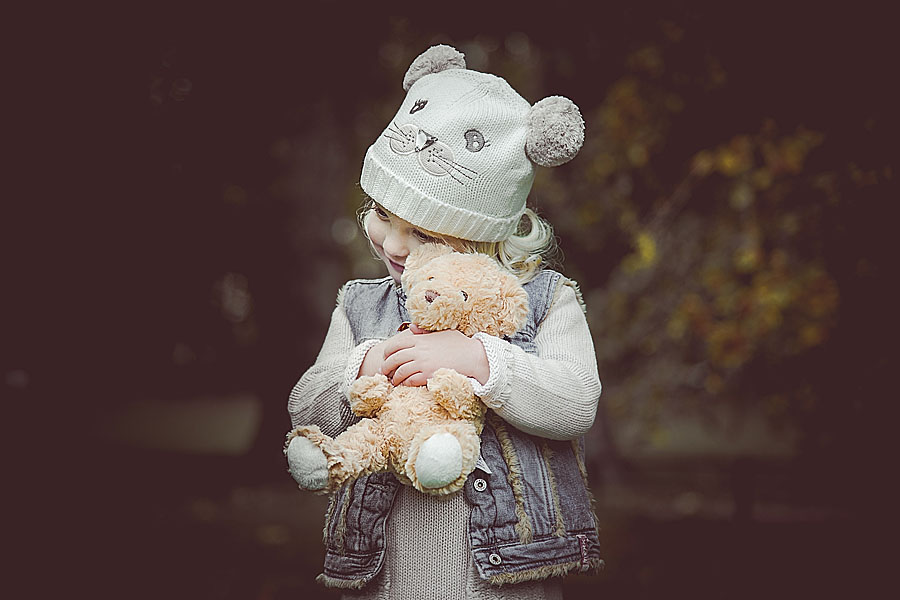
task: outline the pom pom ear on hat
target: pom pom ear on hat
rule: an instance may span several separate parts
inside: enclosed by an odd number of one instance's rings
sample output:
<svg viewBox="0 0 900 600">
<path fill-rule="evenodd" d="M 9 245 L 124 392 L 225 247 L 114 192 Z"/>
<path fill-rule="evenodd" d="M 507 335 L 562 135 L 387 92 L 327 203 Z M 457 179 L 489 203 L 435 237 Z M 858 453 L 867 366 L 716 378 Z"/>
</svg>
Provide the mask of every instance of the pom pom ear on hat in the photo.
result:
<svg viewBox="0 0 900 600">
<path fill-rule="evenodd" d="M 447 45 L 437 45 L 429 48 L 413 60 L 404 77 L 403 88 L 407 92 L 415 82 L 426 75 L 450 69 L 466 69 L 464 54 Z"/>
<path fill-rule="evenodd" d="M 575 156 L 583 145 L 584 137 L 584 121 L 578 108 L 570 99 L 560 96 L 550 96 L 539 101 L 532 106 L 528 115 L 529 132 L 526 141 L 525 151 L 530 160 L 539 166 L 550 167 L 558 166 L 567 162 Z"/>
</svg>

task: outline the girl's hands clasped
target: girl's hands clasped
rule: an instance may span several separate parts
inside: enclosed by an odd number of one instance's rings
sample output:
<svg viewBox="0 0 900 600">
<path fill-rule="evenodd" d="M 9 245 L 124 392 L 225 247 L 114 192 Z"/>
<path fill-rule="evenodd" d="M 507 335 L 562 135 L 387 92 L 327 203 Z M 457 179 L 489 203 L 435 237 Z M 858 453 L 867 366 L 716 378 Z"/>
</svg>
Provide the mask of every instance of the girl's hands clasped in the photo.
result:
<svg viewBox="0 0 900 600">
<path fill-rule="evenodd" d="M 414 326 L 375 345 L 368 351 L 360 370 L 360 375 L 371 374 L 381 372 L 388 377 L 393 385 L 422 386 L 439 368 L 450 368 L 465 376 L 474 378 L 483 385 L 487 382 L 490 372 L 488 361 L 482 343 L 476 339 L 470 338 L 455 330 L 448 330 L 437 332 L 424 332 Z"/>
</svg>

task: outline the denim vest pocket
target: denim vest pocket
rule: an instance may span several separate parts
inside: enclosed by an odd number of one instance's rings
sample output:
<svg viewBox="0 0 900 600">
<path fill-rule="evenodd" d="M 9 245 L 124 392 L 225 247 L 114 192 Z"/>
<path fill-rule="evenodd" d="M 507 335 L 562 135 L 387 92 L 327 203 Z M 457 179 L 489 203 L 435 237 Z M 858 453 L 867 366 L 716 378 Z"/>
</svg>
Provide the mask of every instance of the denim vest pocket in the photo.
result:
<svg viewBox="0 0 900 600">
<path fill-rule="evenodd" d="M 570 442 L 548 440 L 522 433 L 490 412 L 482 437 L 482 451 L 492 475 L 476 470 L 464 486 L 465 497 L 472 507 L 469 526 L 473 560 L 481 577 L 497 584 L 512 583 L 598 569 L 603 566 L 599 551 L 599 535 L 584 472 L 580 441 Z"/>
<path fill-rule="evenodd" d="M 360 588 L 377 574 L 384 562 L 386 521 L 400 483 L 391 473 L 375 473 L 349 482 L 333 494 L 326 518 L 325 538 L 326 550 L 324 570 L 318 579 L 330 587 L 349 588 Z"/>
</svg>

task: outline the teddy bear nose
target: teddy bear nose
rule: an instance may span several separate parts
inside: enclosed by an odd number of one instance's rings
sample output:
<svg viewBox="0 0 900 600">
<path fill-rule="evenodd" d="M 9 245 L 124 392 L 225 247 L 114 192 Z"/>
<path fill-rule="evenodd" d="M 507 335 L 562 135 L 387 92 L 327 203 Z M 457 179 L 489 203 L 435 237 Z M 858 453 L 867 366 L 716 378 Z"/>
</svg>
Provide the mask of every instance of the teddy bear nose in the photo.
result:
<svg viewBox="0 0 900 600">
<path fill-rule="evenodd" d="M 426 302 L 431 303 L 438 297 L 441 295 L 439 293 L 432 290 L 428 290 L 424 293 L 424 297 L 426 301 Z"/>
</svg>

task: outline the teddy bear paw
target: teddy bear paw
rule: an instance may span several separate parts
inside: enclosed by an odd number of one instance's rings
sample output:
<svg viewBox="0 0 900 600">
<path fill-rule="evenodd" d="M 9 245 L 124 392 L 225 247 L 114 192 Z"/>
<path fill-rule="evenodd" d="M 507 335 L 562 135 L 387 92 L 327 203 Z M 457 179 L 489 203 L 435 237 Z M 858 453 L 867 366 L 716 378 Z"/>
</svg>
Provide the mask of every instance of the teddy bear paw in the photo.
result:
<svg viewBox="0 0 900 600">
<path fill-rule="evenodd" d="M 323 451 L 306 437 L 298 436 L 291 440 L 286 452 L 290 474 L 302 489 L 313 491 L 319 491 L 326 488 L 328 481 L 328 468 L 327 459 Z"/>
<path fill-rule="evenodd" d="M 432 489 L 444 487 L 455 481 L 461 475 L 463 458 L 461 445 L 454 435 L 445 432 L 436 434 L 427 439 L 422 445 L 415 460 L 415 473 L 419 483 L 423 488 Z"/>
<path fill-rule="evenodd" d="M 384 374 L 379 373 L 373 376 L 364 376 L 359 378 L 351 385 L 349 397 L 351 410 L 358 416 L 367 417 L 373 417 L 383 405 L 393 386 Z"/>
</svg>

